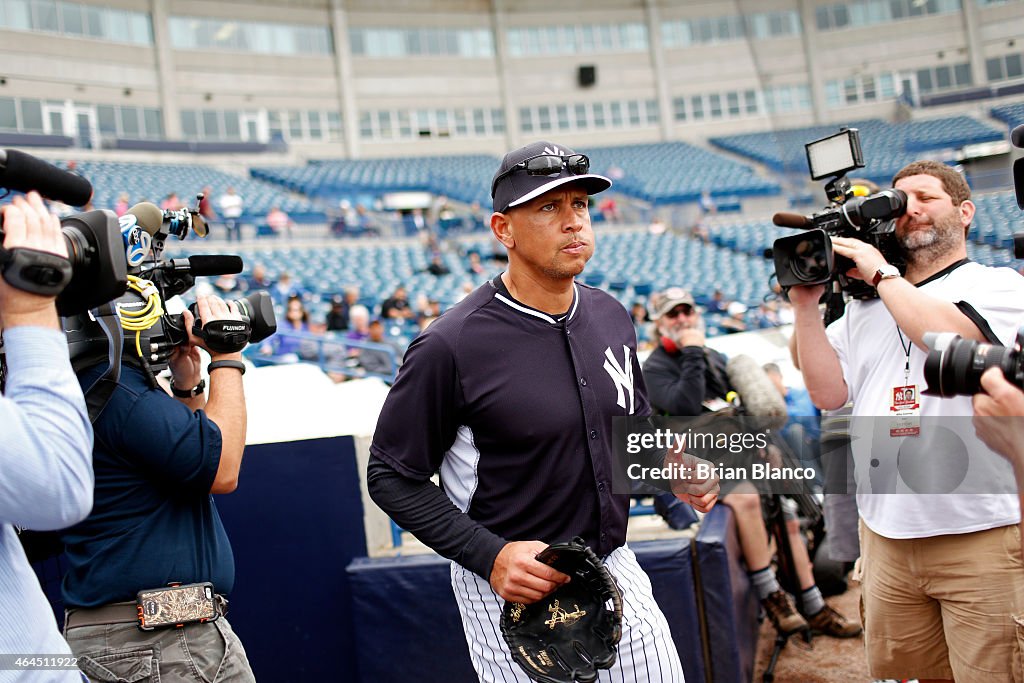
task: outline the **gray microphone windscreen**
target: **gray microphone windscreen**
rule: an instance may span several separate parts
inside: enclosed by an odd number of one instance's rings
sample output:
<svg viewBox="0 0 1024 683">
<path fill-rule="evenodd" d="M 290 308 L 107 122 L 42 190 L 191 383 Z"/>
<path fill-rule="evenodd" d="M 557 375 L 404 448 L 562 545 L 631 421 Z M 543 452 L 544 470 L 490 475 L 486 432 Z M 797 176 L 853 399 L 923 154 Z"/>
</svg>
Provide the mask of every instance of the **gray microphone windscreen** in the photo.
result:
<svg viewBox="0 0 1024 683">
<path fill-rule="evenodd" d="M 747 413 L 755 417 L 768 418 L 768 427 L 780 430 L 788 420 L 788 410 L 784 399 L 762 368 L 752 357 L 740 354 L 729 358 L 726 367 L 726 372 L 730 382 L 740 397 L 741 403 Z"/>
<path fill-rule="evenodd" d="M 163 221 L 163 213 L 161 209 L 154 204 L 147 202 L 142 202 L 130 208 L 127 213 L 129 213 L 136 217 L 137 224 L 144 230 L 152 236 L 154 236 L 160 231 Z"/>
</svg>

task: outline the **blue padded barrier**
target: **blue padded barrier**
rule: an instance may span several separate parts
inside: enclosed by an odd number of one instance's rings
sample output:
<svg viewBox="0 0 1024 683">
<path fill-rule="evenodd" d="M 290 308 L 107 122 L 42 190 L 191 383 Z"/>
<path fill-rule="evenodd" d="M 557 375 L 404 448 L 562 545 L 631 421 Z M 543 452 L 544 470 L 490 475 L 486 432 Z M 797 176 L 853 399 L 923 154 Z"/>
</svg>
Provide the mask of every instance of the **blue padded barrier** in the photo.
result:
<svg viewBox="0 0 1024 683">
<path fill-rule="evenodd" d="M 355 627 L 351 621 L 350 592 L 344 569 L 353 558 L 366 554 L 363 514 L 353 437 L 339 437 L 247 446 L 237 491 L 215 499 L 234 551 L 237 578 L 231 597 L 229 620 L 244 645 L 257 680 L 267 682 L 355 680 Z"/>
<path fill-rule="evenodd" d="M 732 511 L 727 505 L 721 504 L 714 507 L 704 518 L 694 542 L 697 578 L 707 624 L 708 667 L 713 681 L 727 683 L 752 680 L 756 653 L 759 625 L 757 620 L 759 607 L 744 565 Z"/>
<path fill-rule="evenodd" d="M 357 558 L 347 567 L 348 582 L 352 590 L 352 619 L 357 626 L 355 648 L 360 682 L 384 683 L 415 680 L 419 683 L 470 683 L 477 680 L 472 669 L 457 607 L 450 586 L 449 562 L 434 555 L 377 559 Z M 655 597 L 665 613 L 688 681 L 700 681 L 705 679 L 689 538 L 678 537 L 670 540 L 643 542 L 631 546 L 641 565 L 650 576 Z"/>
</svg>

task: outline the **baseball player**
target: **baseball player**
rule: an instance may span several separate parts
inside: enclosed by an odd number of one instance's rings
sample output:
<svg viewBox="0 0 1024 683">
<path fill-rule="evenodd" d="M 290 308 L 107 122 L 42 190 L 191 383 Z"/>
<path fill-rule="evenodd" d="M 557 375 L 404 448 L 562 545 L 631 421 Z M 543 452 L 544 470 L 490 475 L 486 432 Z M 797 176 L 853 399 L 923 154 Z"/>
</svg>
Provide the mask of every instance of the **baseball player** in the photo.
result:
<svg viewBox="0 0 1024 683">
<path fill-rule="evenodd" d="M 445 313 L 411 344 L 402 368 L 382 410 L 373 439 L 367 477 L 370 495 L 397 523 L 453 563 L 451 573 L 472 661 L 481 681 L 529 681 L 508 654 L 498 626 L 503 601 L 534 603 L 569 579 L 534 557 L 549 544 L 579 536 L 600 556 L 616 578 L 624 598 L 623 633 L 614 669 L 599 672 L 602 681 L 683 681 L 682 668 L 663 615 L 652 596 L 650 583 L 625 542 L 629 496 L 612 493 L 612 416 L 649 415 L 650 408 L 636 355 L 636 337 L 629 315 L 613 297 L 575 281 L 595 251 L 587 197 L 610 188 L 611 180 L 589 172 L 589 158 L 561 145 L 539 141 L 506 154 L 493 178 L 491 230 L 508 252 L 509 268 Z M 676 493 L 699 510 L 708 511 L 717 499 L 717 478 L 676 482 Z M 429 480 L 439 470 L 441 489 Z"/>
</svg>

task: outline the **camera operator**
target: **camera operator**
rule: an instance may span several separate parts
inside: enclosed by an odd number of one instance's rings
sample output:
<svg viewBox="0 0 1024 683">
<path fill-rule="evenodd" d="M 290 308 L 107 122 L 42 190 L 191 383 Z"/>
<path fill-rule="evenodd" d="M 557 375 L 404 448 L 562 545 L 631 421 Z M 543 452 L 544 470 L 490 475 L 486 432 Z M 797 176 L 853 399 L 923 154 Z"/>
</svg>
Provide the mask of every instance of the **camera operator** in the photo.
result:
<svg viewBox="0 0 1024 683">
<path fill-rule="evenodd" d="M 122 363 L 120 377 L 104 409 L 95 421 L 94 467 L 96 480 L 95 505 L 91 516 L 62 534 L 70 567 L 62 582 L 66 607 L 65 633 L 82 669 L 92 678 L 104 681 L 133 680 L 129 674 L 150 667 L 163 680 L 254 681 L 244 649 L 225 618 L 226 596 L 234 585 L 234 562 L 230 544 L 210 494 L 231 493 L 236 487 L 245 443 L 246 417 L 240 352 L 220 353 L 194 333 L 192 313 L 183 313 L 188 342 L 176 347 L 170 360 L 172 398 L 162 387 L 152 388 L 137 361 Z M 136 598 L 139 591 L 212 582 L 208 606 L 218 615 L 213 621 L 191 621 L 176 629 L 174 623 L 148 631 L 141 630 Z M 212 296 L 199 296 L 196 309 L 205 330 L 212 322 L 240 320 L 237 305 Z M 209 400 L 205 396 L 200 371 L 200 347 L 211 353 Z M 80 370 L 79 383 L 88 388 L 105 370 L 104 362 Z"/>
<path fill-rule="evenodd" d="M 879 299 L 851 301 L 844 315 L 825 330 L 818 306 L 824 285 L 792 287 L 788 295 L 794 307 L 799 364 L 814 403 L 823 410 L 835 410 L 852 400 L 855 437 L 860 424 L 872 423 L 873 435 L 853 439 L 862 537 L 862 593 L 869 672 L 875 678 L 1015 680 L 1015 636 L 1011 616 L 1024 608 L 1024 581 L 1016 524 L 1021 517 L 1015 496 L 998 493 L 926 494 L 910 488 L 903 458 L 912 449 L 929 455 L 928 476 L 948 474 L 951 455 L 938 438 L 939 430 L 921 430 L 921 419 L 971 415 L 968 400 L 920 396 L 927 348 L 921 339 L 927 330 L 949 331 L 970 339 L 1010 342 L 1023 311 L 1024 281 L 1013 270 L 984 267 L 966 259 L 966 235 L 975 212 L 967 183 L 956 171 L 938 162 L 918 161 L 897 172 L 893 186 L 908 194 L 906 213 L 896 220 L 896 235 L 908 261 L 905 274 L 888 264 L 877 249 L 857 239 L 833 238 L 834 251 L 855 261 L 848 274 L 875 286 Z M 972 467 L 990 453 L 972 434 L 956 434 L 971 457 Z M 877 495 L 894 490 L 886 482 L 901 480 L 906 487 L 901 495 Z"/>
<path fill-rule="evenodd" d="M 53 621 L 52 611 L 31 568 L 13 525 L 39 530 L 60 528 L 84 519 L 92 506 L 93 480 L 90 455 L 92 436 L 82 392 L 74 378 L 53 297 L 34 294 L 14 287 L 0 277 L 0 325 L 3 329 L 8 371 L 6 387 L 0 401 L 0 428 L 4 436 L 0 457 L 0 585 L 0 682 L 39 680 L 39 673 L 28 672 L 34 665 L 17 665 L 16 658 L 71 656 Z M 50 215 L 39 195 L 33 192 L 1 208 L 4 232 L 4 248 L 44 251 L 68 258 L 57 218 Z M 47 681 L 82 681 L 78 670 L 49 670 Z"/>
</svg>

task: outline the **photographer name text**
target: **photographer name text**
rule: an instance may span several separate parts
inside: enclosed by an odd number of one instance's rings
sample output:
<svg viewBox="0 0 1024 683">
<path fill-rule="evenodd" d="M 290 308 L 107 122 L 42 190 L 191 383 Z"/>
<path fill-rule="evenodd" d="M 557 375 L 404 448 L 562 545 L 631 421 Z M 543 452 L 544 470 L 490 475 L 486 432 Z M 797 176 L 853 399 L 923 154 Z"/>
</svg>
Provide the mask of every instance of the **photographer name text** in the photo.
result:
<svg viewBox="0 0 1024 683">
<path fill-rule="evenodd" d="M 816 475 L 815 469 L 808 467 L 775 467 L 765 463 L 754 463 L 749 466 L 726 467 L 721 463 L 715 465 L 705 461 L 691 466 L 678 463 L 668 463 L 661 467 L 647 467 L 633 463 L 627 469 L 627 476 L 631 479 L 638 481 L 663 480 L 667 481 L 686 480 L 705 480 L 715 474 L 723 481 L 786 480 L 813 480 Z"/>
</svg>

